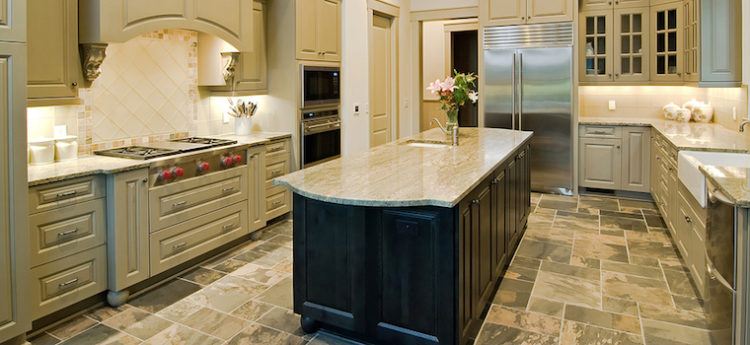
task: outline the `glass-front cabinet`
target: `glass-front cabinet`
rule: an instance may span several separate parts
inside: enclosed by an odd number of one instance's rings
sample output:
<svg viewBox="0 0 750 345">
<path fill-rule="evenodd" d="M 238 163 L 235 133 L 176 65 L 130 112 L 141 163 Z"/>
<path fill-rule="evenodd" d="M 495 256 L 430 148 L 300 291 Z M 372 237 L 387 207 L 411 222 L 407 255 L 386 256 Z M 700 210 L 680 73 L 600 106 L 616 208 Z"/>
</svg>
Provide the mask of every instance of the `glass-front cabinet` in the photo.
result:
<svg viewBox="0 0 750 345">
<path fill-rule="evenodd" d="M 684 80 L 690 82 L 696 82 L 700 80 L 700 25 L 699 27 L 700 19 L 699 15 L 700 11 L 700 0 L 685 0 L 683 3 L 683 13 L 684 23 L 683 27 L 684 47 Z"/>
<path fill-rule="evenodd" d="M 654 26 L 651 31 L 651 46 L 652 50 L 651 59 L 651 81 L 656 82 L 679 82 L 683 81 L 683 59 L 684 55 L 683 38 L 683 2 L 675 2 L 651 7 L 651 21 Z"/>
<path fill-rule="evenodd" d="M 649 36 L 649 12 L 648 8 L 630 8 L 615 10 L 614 45 L 614 72 L 615 70 L 614 81 L 620 82 L 648 81 L 650 73 L 649 68 L 649 46 L 648 42 Z"/>
<path fill-rule="evenodd" d="M 579 19 L 580 23 L 579 36 L 579 54 L 584 60 L 583 66 L 580 66 L 580 78 L 582 82 L 601 82 L 612 81 L 613 77 L 612 49 L 611 39 L 613 28 L 613 11 L 609 10 L 602 11 L 593 11 L 580 14 Z"/>
</svg>

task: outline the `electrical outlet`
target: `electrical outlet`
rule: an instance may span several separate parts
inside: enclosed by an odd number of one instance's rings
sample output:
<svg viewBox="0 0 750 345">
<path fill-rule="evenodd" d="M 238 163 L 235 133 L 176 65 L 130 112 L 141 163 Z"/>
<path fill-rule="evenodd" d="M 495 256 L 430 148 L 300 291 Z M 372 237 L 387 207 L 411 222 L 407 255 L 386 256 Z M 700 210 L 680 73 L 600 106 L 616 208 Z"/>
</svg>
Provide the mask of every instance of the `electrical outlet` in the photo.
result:
<svg viewBox="0 0 750 345">
<path fill-rule="evenodd" d="M 608 107 L 609 111 L 615 111 L 617 109 L 616 102 L 615 100 L 610 100 L 608 103 Z"/>
<path fill-rule="evenodd" d="M 736 107 L 732 107 L 732 117 L 735 122 L 737 119 L 737 111 Z"/>
<path fill-rule="evenodd" d="M 358 104 L 354 104 L 354 112 L 355 114 L 359 114 L 360 112 L 360 105 Z"/>
</svg>

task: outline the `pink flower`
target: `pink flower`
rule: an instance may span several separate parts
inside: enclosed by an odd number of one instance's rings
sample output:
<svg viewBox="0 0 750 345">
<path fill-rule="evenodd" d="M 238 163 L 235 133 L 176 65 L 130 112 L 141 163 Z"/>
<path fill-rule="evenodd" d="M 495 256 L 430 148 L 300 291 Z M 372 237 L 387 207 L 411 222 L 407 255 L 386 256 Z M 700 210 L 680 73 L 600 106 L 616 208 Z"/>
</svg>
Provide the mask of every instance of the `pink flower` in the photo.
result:
<svg viewBox="0 0 750 345">
<path fill-rule="evenodd" d="M 440 80 L 436 80 L 436 81 L 430 84 L 427 88 L 427 90 L 431 92 L 432 94 L 436 94 L 442 90 Z"/>
<path fill-rule="evenodd" d="M 440 82 L 440 86 L 443 92 L 451 92 L 454 90 L 455 86 L 455 79 L 451 77 L 447 77 L 441 84 Z"/>
</svg>

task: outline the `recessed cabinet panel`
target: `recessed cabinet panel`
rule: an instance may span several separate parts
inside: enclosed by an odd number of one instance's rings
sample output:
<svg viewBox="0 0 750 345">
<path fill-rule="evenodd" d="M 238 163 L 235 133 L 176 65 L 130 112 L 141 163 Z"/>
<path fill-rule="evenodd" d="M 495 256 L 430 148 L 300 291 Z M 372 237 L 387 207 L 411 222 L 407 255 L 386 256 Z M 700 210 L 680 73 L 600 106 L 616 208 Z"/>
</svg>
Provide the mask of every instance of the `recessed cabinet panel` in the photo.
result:
<svg viewBox="0 0 750 345">
<path fill-rule="evenodd" d="M 682 2 L 675 3 L 657 6 L 651 8 L 651 46 L 652 50 L 651 55 L 651 80 L 655 82 L 673 82 L 682 81 L 683 75 L 683 56 Z"/>
<path fill-rule="evenodd" d="M 591 12 L 581 13 L 579 17 L 580 24 L 579 31 L 579 54 L 584 60 L 584 64 L 580 68 L 580 81 L 593 82 L 613 81 L 613 65 L 611 59 L 612 44 L 611 40 L 613 27 L 613 11 L 606 11 Z"/>
<path fill-rule="evenodd" d="M 700 30 L 695 29 L 700 32 L 700 83 L 707 86 L 739 86 L 742 79 L 741 62 L 742 58 L 741 49 L 742 45 L 741 41 L 742 31 L 741 5 L 739 0 L 708 0 L 700 1 L 696 0 L 695 6 L 700 8 L 695 9 L 700 15 Z"/>
<path fill-rule="evenodd" d="M 527 14 L 527 23 L 532 24 L 554 22 L 573 21 L 574 3 L 575 0 L 527 0 L 528 11 Z"/>
<path fill-rule="evenodd" d="M 194 7 L 196 20 L 205 22 L 207 24 L 223 28 L 223 29 L 233 33 L 239 33 L 242 29 L 242 12 L 226 12 L 225 9 L 230 8 L 242 8 L 241 2 L 242 0 L 212 0 L 210 1 L 194 1 Z"/>
<path fill-rule="evenodd" d="M 161 0 L 157 1 L 149 0 L 125 0 L 124 4 L 125 14 L 124 12 L 125 26 L 136 25 L 141 22 L 152 20 L 156 20 L 171 17 L 184 18 L 186 11 L 184 0 Z"/>
<path fill-rule="evenodd" d="M 508 25 L 521 24 L 525 23 L 526 12 L 527 12 L 526 0 L 485 0 L 483 8 L 486 8 L 487 17 L 486 20 L 490 25 Z M 485 11 L 480 11 L 480 15 L 485 15 Z"/>
<path fill-rule="evenodd" d="M 11 229 L 9 207 L 2 207 L 0 210 L 0 330 L 5 325 L 13 321 L 13 305 L 12 301 L 13 297 L 12 291 L 15 280 L 11 271 L 12 267 L 12 259 L 11 255 L 13 247 L 11 240 Z M 9 78 L 11 65 L 8 56 L 0 56 L 0 92 L 0 133 L 8 133 L 9 107 L 9 100 L 8 87 L 12 85 Z M 8 186 L 9 178 L 8 164 L 4 164 L 0 169 L 0 197 L 3 203 L 10 203 Z M 7 163 L 9 157 L 8 146 L 5 141 L 0 146 L 0 160 Z M 0 333 L 0 340 L 4 338 Z"/>
<path fill-rule="evenodd" d="M 297 58 L 301 60 L 310 60 L 318 58 L 317 27 L 316 19 L 317 5 L 317 0 L 296 0 L 296 32 Z"/>
<path fill-rule="evenodd" d="M 639 9 L 619 9 L 614 12 L 615 21 L 614 34 L 614 51 L 615 81 L 627 82 L 634 81 L 648 81 L 650 76 L 649 63 L 649 12 L 648 8 L 643 8 Z"/>
<path fill-rule="evenodd" d="M 317 31 L 319 50 L 323 56 L 323 60 L 332 61 L 340 61 L 340 40 L 341 31 L 340 4 L 339 0 L 319 0 L 317 8 Z"/>
<path fill-rule="evenodd" d="M 26 12 L 27 0 L 0 0 L 0 41 L 22 42 L 26 40 Z"/>
<path fill-rule="evenodd" d="M 613 9 L 613 0 L 582 0 L 581 3 L 580 10 L 588 12 L 588 11 L 609 10 Z"/>
<path fill-rule="evenodd" d="M 598 139 L 580 138 L 580 147 L 581 153 L 579 158 L 581 166 L 580 168 L 581 178 L 580 184 L 584 187 L 611 189 L 615 190 L 620 189 L 621 173 L 621 140 L 617 139 Z"/>
<path fill-rule="evenodd" d="M 78 10 L 77 1 L 71 0 L 30 0 L 28 4 L 28 97 L 32 106 L 35 101 L 44 100 L 48 101 L 43 105 L 71 103 L 77 101 L 78 87 L 80 80 L 80 63 L 78 43 Z"/>
<path fill-rule="evenodd" d="M 686 0 L 683 4 L 683 10 L 684 24 L 683 28 L 684 46 L 684 80 L 690 82 L 695 82 L 700 80 L 700 26 L 699 7 L 698 0 Z"/>
<path fill-rule="evenodd" d="M 623 135 L 623 144 L 622 155 L 623 173 L 622 190 L 641 192 L 649 192 L 650 168 L 649 160 L 650 158 L 650 129 L 646 128 L 625 128 Z"/>
</svg>

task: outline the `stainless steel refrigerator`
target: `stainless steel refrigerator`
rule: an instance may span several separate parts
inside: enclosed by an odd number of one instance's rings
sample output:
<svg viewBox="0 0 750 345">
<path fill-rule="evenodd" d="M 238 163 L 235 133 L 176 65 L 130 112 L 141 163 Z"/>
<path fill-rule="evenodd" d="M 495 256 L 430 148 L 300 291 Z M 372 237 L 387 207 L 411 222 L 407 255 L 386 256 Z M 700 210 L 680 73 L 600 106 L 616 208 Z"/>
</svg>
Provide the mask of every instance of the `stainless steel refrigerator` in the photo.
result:
<svg viewBox="0 0 750 345">
<path fill-rule="evenodd" d="M 572 195 L 573 178 L 573 22 L 550 24 L 528 25 L 484 28 L 484 87 L 483 91 L 485 107 L 484 122 L 485 127 L 515 129 L 535 132 L 531 144 L 531 186 L 534 191 Z"/>
</svg>

